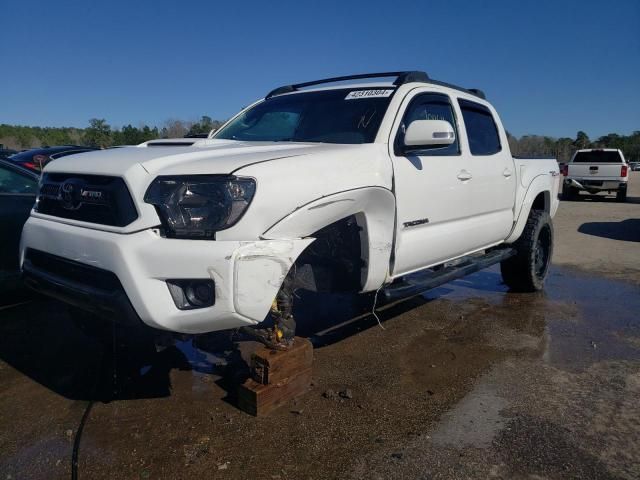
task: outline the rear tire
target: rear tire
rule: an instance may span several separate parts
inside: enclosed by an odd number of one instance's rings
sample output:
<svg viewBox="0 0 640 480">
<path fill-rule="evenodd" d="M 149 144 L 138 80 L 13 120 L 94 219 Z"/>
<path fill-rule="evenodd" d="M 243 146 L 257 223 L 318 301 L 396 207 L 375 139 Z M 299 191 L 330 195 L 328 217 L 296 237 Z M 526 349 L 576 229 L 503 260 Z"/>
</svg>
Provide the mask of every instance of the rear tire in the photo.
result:
<svg viewBox="0 0 640 480">
<path fill-rule="evenodd" d="M 517 250 L 517 254 L 501 263 L 501 271 L 504 283 L 513 291 L 522 292 L 533 292 L 542 290 L 553 252 L 553 227 L 549 213 L 538 210 L 532 210 L 520 238 L 511 246 Z"/>
<path fill-rule="evenodd" d="M 617 191 L 616 197 L 616 201 L 620 203 L 622 203 L 626 202 L 627 196 L 627 189 L 625 188 Z"/>
</svg>

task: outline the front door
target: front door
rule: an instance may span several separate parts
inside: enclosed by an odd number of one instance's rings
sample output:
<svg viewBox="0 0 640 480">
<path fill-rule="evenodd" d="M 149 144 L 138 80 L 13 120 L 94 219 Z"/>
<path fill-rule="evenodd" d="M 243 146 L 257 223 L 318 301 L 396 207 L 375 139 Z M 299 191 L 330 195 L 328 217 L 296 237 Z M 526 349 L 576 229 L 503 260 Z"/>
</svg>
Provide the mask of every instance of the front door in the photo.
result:
<svg viewBox="0 0 640 480">
<path fill-rule="evenodd" d="M 459 139 L 459 121 L 449 95 L 431 92 L 410 94 L 403 103 L 404 113 L 394 127 L 390 141 L 390 150 L 394 171 L 394 188 L 397 206 L 396 241 L 392 275 L 395 277 L 446 261 L 469 252 L 473 247 L 470 195 L 469 155 L 462 155 Z M 453 127 L 457 137 L 454 143 L 444 147 L 432 147 L 406 153 L 402 149 L 404 131 L 413 120 L 447 120 Z"/>
</svg>

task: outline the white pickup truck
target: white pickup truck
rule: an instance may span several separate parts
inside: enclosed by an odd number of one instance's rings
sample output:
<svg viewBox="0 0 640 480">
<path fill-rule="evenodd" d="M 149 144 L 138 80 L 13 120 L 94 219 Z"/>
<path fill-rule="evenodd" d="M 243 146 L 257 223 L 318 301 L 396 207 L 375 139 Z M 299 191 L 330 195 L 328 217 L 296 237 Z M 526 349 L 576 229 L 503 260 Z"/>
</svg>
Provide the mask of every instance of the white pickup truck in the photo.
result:
<svg viewBox="0 0 640 480">
<path fill-rule="evenodd" d="M 139 146 L 79 154 L 52 162 L 44 170 L 37 202 L 22 232 L 21 263 L 26 283 L 33 288 L 110 320 L 182 333 L 198 333 L 249 326 L 266 326 L 271 341 L 286 344 L 296 330 L 292 315 L 293 292 L 299 287 L 319 291 L 377 292 L 376 299 L 392 302 L 500 262 L 504 282 L 515 291 L 541 290 L 553 250 L 552 218 L 558 206 L 559 172 L 556 160 L 513 158 L 499 116 L 481 91 L 461 88 L 431 79 L 424 72 L 393 72 L 335 78 L 280 87 L 236 115 L 207 139 L 152 140 Z M 396 80 L 361 83 L 356 80 L 389 78 Z"/>
<path fill-rule="evenodd" d="M 563 198 L 569 200 L 576 199 L 581 190 L 591 194 L 615 192 L 617 201 L 626 202 L 629 173 L 629 167 L 621 150 L 615 149 L 584 149 L 576 151 L 570 162 L 563 166 L 562 173 L 564 177 L 563 190 Z"/>
</svg>

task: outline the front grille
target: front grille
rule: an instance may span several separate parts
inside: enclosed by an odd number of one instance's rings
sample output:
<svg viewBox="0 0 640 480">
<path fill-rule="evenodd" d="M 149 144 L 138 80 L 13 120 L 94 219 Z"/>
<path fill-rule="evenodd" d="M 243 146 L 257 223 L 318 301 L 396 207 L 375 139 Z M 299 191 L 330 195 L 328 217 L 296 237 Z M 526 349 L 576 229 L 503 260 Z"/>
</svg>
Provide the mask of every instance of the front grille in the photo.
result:
<svg viewBox="0 0 640 480">
<path fill-rule="evenodd" d="M 60 186 L 59 184 L 55 184 L 49 183 L 51 184 L 44 184 L 42 185 L 40 190 L 40 194 L 44 196 L 52 196 L 57 198 L 59 192 Z"/>
<path fill-rule="evenodd" d="M 137 217 L 137 211 L 127 187 L 123 179 L 118 177 L 94 175 L 82 175 L 57 173 L 43 174 L 35 210 L 40 213 L 68 219 L 106 225 L 123 227 L 134 221 Z"/>
<path fill-rule="evenodd" d="M 48 274 L 63 278 L 66 280 L 85 285 L 101 290 L 108 291 L 124 290 L 117 276 L 112 272 L 54 255 L 39 250 L 28 248 L 25 254 L 25 260 L 37 269 Z"/>
</svg>

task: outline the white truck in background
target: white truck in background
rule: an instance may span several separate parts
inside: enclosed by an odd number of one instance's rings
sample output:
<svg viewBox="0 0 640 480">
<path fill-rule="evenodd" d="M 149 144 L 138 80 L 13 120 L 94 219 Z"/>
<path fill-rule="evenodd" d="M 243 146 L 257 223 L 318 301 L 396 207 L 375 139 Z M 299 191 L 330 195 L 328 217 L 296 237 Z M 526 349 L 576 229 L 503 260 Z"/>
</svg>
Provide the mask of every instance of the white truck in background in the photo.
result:
<svg viewBox="0 0 640 480">
<path fill-rule="evenodd" d="M 206 139 L 153 140 L 138 146 L 79 154 L 46 165 L 36 204 L 24 228 L 21 245 L 21 264 L 27 286 L 112 321 L 183 333 L 201 333 L 248 326 L 266 326 L 268 343 L 285 346 L 295 333 L 292 305 L 296 288 L 333 292 L 374 292 L 387 301 L 408 297 L 499 262 L 505 284 L 517 291 L 541 290 L 553 252 L 553 217 L 558 206 L 559 172 L 555 159 L 514 159 L 499 117 L 482 92 L 435 81 L 423 72 L 391 72 L 341 77 L 280 87 L 239 113 Z M 394 82 L 357 83 L 353 80 L 394 77 Z"/>
<path fill-rule="evenodd" d="M 563 198 L 569 200 L 576 199 L 581 191 L 591 194 L 606 193 L 610 194 L 615 192 L 617 201 L 622 202 L 626 201 L 629 176 L 629 167 L 621 150 L 617 149 L 585 149 L 576 151 L 569 163 L 565 164 L 561 170 L 564 177 L 563 188 Z"/>
</svg>

